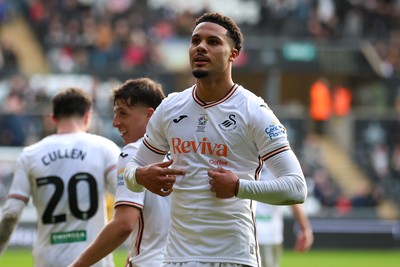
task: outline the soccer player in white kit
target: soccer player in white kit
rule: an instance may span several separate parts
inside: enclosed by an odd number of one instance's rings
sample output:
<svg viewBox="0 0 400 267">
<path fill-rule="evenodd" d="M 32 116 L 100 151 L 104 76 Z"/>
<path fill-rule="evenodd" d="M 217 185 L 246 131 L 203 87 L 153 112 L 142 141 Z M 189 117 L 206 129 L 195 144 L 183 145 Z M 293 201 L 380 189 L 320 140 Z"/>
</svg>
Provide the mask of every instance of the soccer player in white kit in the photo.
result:
<svg viewBox="0 0 400 267">
<path fill-rule="evenodd" d="M 163 257 L 165 244 L 169 226 L 170 214 L 170 197 L 162 197 L 147 191 L 140 193 L 133 192 L 126 188 L 123 178 L 125 166 L 135 154 L 140 143 L 145 133 L 148 121 L 158 106 L 165 97 L 161 85 L 148 78 L 140 78 L 127 81 L 112 91 L 114 106 L 113 126 L 118 129 L 126 145 L 123 149 L 118 160 L 118 176 L 117 191 L 115 197 L 115 210 L 114 217 L 101 232 L 96 239 L 70 267 L 77 267 L 90 266 L 117 248 L 132 234 L 127 267 L 133 266 L 138 267 L 160 267 Z"/>
<path fill-rule="evenodd" d="M 57 93 L 52 100 L 53 111 L 52 118 L 57 130 L 55 134 L 46 137 L 34 144 L 24 148 L 17 160 L 15 172 L 9 194 L 3 209 L 3 215 L 0 224 L 0 252 L 3 252 L 16 225 L 21 212 L 31 196 L 38 215 L 38 236 L 33 248 L 34 266 L 59 267 L 64 267 L 71 263 L 94 239 L 107 222 L 106 205 L 106 192 L 108 188 L 114 194 L 116 186 L 116 172 L 117 158 L 120 152 L 120 148 L 110 140 L 87 132 L 90 125 L 92 110 L 92 99 L 87 93 L 78 88 L 68 88 Z M 94 266 L 103 267 L 109 267 L 114 266 L 112 256 L 110 255 Z"/>
<path fill-rule="evenodd" d="M 261 262 L 261 267 L 279 267 L 283 253 L 284 231 L 283 206 L 266 204 L 258 201 L 256 209 L 257 233 L 260 250 Z M 314 238 L 311 226 L 307 216 L 300 204 L 290 205 L 294 217 L 299 227 L 298 232 L 296 236 L 295 249 L 298 252 L 303 252 L 309 250 L 313 243 Z M 264 166 L 260 177 L 260 181 L 271 179 L 275 179 L 267 168 Z"/>
<path fill-rule="evenodd" d="M 218 13 L 207 13 L 196 20 L 189 48 L 189 56 L 192 73 L 196 79 L 195 85 L 181 92 L 170 94 L 159 106 L 149 122 L 144 139 L 132 161 L 128 163 L 124 176 L 127 187 L 134 191 L 141 191 L 145 188 L 162 196 L 171 195 L 171 223 L 166 245 L 166 251 L 163 266 L 187 267 L 200 266 L 259 266 L 260 262 L 255 227 L 254 200 L 279 205 L 288 205 L 304 202 L 307 192 L 306 183 L 298 160 L 289 145 L 286 130 L 263 100 L 241 86 L 233 82 L 231 75 L 232 65 L 239 54 L 243 38 L 239 28 L 231 19 Z M 264 162 L 277 179 L 270 181 L 258 181 L 258 175 Z M 173 160 L 161 162 L 169 150 Z"/>
</svg>

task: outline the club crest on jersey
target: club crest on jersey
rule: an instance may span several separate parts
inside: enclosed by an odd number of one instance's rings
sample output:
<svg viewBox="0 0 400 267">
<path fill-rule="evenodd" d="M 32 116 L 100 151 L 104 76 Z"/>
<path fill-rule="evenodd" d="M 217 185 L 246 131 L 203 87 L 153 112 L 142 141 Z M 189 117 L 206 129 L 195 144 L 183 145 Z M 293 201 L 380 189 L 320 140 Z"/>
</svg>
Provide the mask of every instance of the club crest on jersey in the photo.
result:
<svg viewBox="0 0 400 267">
<path fill-rule="evenodd" d="M 282 136 L 286 136 L 287 132 L 285 127 L 281 124 L 278 122 L 272 122 L 270 125 L 265 128 L 265 131 L 267 135 L 268 135 L 271 140 L 278 137 Z"/>
<path fill-rule="evenodd" d="M 200 116 L 198 119 L 197 132 L 204 132 L 206 125 L 206 124 L 208 120 L 204 115 Z"/>
<path fill-rule="evenodd" d="M 224 130 L 225 131 L 231 131 L 235 129 L 236 129 L 237 125 L 236 124 L 236 119 L 235 121 L 236 116 L 233 114 L 231 114 L 227 117 L 229 118 L 223 121 L 223 122 L 219 124 L 220 129 Z"/>
</svg>

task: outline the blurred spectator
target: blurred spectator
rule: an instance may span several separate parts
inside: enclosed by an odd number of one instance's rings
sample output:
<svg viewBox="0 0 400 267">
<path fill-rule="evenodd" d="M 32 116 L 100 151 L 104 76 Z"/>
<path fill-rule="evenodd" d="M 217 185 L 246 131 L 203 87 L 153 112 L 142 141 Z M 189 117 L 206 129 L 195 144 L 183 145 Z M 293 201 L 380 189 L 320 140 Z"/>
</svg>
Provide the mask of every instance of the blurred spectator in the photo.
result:
<svg viewBox="0 0 400 267">
<path fill-rule="evenodd" d="M 93 49 L 91 50 L 90 57 L 90 66 L 96 70 L 102 70 L 111 68 L 115 66 L 115 65 L 121 57 L 121 52 L 118 46 L 114 42 L 114 34 L 111 22 L 108 18 L 103 18 L 98 22 L 97 27 L 96 36 L 95 36 Z"/>
<path fill-rule="evenodd" d="M 5 0 L 0 0 L 0 24 L 9 22 L 10 19 L 14 17 L 15 14 L 14 13 L 13 7 L 11 1 Z"/>
<path fill-rule="evenodd" d="M 125 48 L 123 52 L 122 65 L 122 70 L 131 70 L 138 66 L 143 66 L 149 61 L 148 56 L 148 48 L 149 44 L 148 44 L 146 35 L 144 31 L 138 28 L 132 31 L 129 36 L 130 36 L 129 42 Z"/>
<path fill-rule="evenodd" d="M 7 38 L 7 36 L 3 35 L 0 40 L 0 71 L 2 72 L 11 73 L 15 73 L 19 69 L 17 56 L 10 42 Z"/>
<path fill-rule="evenodd" d="M 24 113 L 25 115 L 25 101 L 24 96 L 16 92 L 10 92 L 6 98 L 3 104 L 3 109 L 2 114 L 0 118 L 0 146 L 24 146 L 26 138 L 25 130 L 26 123 Z"/>
<path fill-rule="evenodd" d="M 383 197 L 383 189 L 378 185 L 371 185 L 369 182 L 365 181 L 359 187 L 359 189 L 356 195 L 351 198 L 351 205 L 355 208 L 372 207 L 376 207 L 381 201 Z"/>
<path fill-rule="evenodd" d="M 133 5 L 135 1 L 133 0 L 114 0 L 112 1 L 106 1 L 106 6 L 107 10 L 114 14 L 122 14 L 128 11 L 129 8 Z"/>
<path fill-rule="evenodd" d="M 319 136 L 313 133 L 308 133 L 310 134 L 307 134 L 303 142 L 301 154 L 300 161 L 301 162 L 303 171 L 306 177 L 312 177 L 314 172 L 319 169 L 322 168 L 322 153 L 321 148 L 319 144 Z"/>
<path fill-rule="evenodd" d="M 395 178 L 400 179 L 400 144 L 398 144 L 394 147 L 391 158 L 391 162 L 394 173 Z"/>
<path fill-rule="evenodd" d="M 31 0 L 29 1 L 28 2 L 28 18 L 30 22 L 30 24 L 34 32 L 39 36 L 44 37 L 46 33 L 47 25 L 48 21 L 49 11 L 52 10 L 52 4 L 50 7 L 49 3 L 45 6 L 42 0 Z M 44 42 L 44 38 L 38 38 L 39 41 L 43 46 Z"/>
<path fill-rule="evenodd" d="M 347 87 L 339 85 L 335 87 L 333 91 L 333 111 L 334 115 L 341 117 L 347 116 L 351 110 L 352 99 L 352 95 L 351 91 Z"/>
<path fill-rule="evenodd" d="M 381 181 L 388 178 L 389 174 L 390 174 L 389 169 L 390 159 L 389 150 L 388 146 L 384 143 L 377 143 L 373 148 L 373 149 L 370 154 L 372 167 L 378 179 L 378 181 Z"/>
<path fill-rule="evenodd" d="M 388 140 L 388 145 L 393 149 L 400 145 L 400 88 L 398 88 L 398 92 L 396 96 L 394 98 L 394 104 L 393 104 L 395 111 L 395 117 L 393 121 L 389 126 L 387 132 L 388 132 L 388 136 L 389 142 Z"/>
<path fill-rule="evenodd" d="M 331 92 L 329 86 L 329 82 L 324 78 L 320 78 L 312 84 L 310 90 L 310 115 L 313 121 L 313 132 L 320 135 L 324 135 L 326 125 L 326 121 L 331 117 L 332 109 L 332 99 Z"/>
<path fill-rule="evenodd" d="M 314 182 L 314 195 L 320 202 L 323 206 L 328 207 L 334 207 L 337 203 L 337 201 L 341 195 L 339 190 L 338 189 L 332 181 L 327 171 L 326 170 L 321 168 L 321 169 L 315 171 L 313 176 Z"/>
</svg>

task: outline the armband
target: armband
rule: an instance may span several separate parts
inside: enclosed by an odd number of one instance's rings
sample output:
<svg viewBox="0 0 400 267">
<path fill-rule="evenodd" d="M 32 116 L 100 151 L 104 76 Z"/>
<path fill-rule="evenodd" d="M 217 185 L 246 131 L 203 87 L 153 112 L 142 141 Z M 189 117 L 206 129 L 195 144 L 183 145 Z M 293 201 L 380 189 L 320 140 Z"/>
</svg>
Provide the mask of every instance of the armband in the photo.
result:
<svg viewBox="0 0 400 267">
<path fill-rule="evenodd" d="M 146 188 L 141 185 L 139 185 L 136 181 L 136 175 L 137 167 L 136 167 L 129 170 L 126 170 L 124 174 L 124 178 L 125 184 L 127 188 L 134 192 L 143 192 L 145 189 Z"/>
</svg>

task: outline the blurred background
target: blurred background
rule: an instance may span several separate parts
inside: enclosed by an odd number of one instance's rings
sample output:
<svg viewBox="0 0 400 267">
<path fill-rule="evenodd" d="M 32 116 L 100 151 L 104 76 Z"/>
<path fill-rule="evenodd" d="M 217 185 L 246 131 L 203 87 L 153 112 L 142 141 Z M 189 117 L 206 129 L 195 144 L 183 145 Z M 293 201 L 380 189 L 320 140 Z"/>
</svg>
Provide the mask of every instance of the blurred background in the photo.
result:
<svg viewBox="0 0 400 267">
<path fill-rule="evenodd" d="M 315 234 L 314 248 L 400 248 L 400 1 L 392 0 L 146 0 L 0 0 L 0 204 L 4 203 L 12 178 L 16 158 L 23 146 L 29 145 L 54 132 L 49 117 L 50 99 L 57 90 L 70 86 L 82 87 L 93 95 L 95 101 L 94 120 L 91 132 L 106 136 L 122 146 L 122 140 L 111 124 L 113 114 L 110 90 L 127 79 L 147 76 L 160 82 L 167 93 L 185 89 L 194 83 L 188 65 L 188 47 L 195 18 L 205 11 L 219 11 L 235 19 L 245 35 L 244 48 L 235 63 L 233 77 L 235 81 L 265 99 L 286 127 L 292 147 L 301 161 L 308 185 L 309 193 L 304 207 L 311 220 Z M 12 247 L 30 247 L 36 235 L 35 228 L 36 214 L 30 204 L 25 210 L 19 226 L 10 243 Z M 285 217 L 285 246 L 293 247 L 293 234 L 297 228 L 288 210 Z"/>
</svg>

